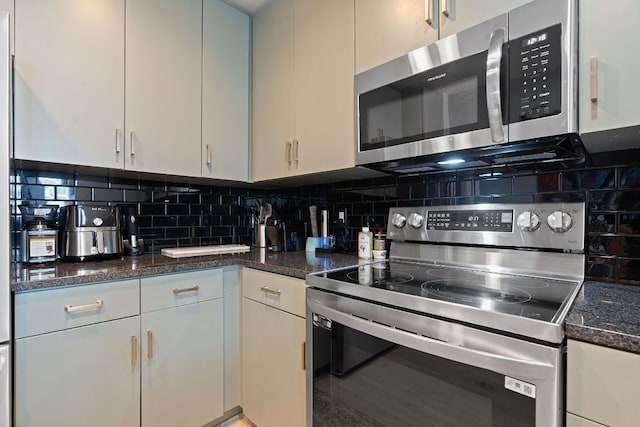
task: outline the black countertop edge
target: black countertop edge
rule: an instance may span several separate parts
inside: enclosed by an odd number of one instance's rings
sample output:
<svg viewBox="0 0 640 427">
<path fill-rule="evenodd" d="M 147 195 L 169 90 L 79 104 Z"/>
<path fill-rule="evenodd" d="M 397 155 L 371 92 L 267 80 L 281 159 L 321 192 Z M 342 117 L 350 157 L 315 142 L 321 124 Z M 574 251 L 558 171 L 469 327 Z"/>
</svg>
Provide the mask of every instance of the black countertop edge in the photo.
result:
<svg viewBox="0 0 640 427">
<path fill-rule="evenodd" d="M 301 252 L 273 253 L 267 250 L 253 250 L 249 253 L 190 257 L 175 259 L 169 258 L 159 254 L 146 254 L 141 256 L 70 263 L 60 262 L 31 265 L 16 264 L 12 266 L 11 291 L 17 293 L 66 286 L 127 279 L 237 265 L 302 279 L 309 273 L 348 266 L 357 265 L 359 259 L 353 254 L 332 254 L 317 258 L 314 253 Z"/>
<path fill-rule="evenodd" d="M 574 303 L 565 321 L 565 334 L 567 338 L 608 347 L 614 349 L 640 354 L 640 286 L 600 282 L 586 281 L 583 286 Z"/>
</svg>

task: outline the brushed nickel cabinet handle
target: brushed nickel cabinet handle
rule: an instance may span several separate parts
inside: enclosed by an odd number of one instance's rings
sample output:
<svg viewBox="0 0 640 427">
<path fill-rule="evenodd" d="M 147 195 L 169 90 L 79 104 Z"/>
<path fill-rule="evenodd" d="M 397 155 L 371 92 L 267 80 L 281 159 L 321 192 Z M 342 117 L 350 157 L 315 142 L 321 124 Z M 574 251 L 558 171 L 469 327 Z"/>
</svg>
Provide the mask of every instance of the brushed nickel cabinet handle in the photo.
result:
<svg viewBox="0 0 640 427">
<path fill-rule="evenodd" d="M 286 147 L 285 160 L 289 165 L 292 163 L 292 143 L 291 141 L 287 141 L 286 143 Z"/>
<path fill-rule="evenodd" d="M 120 129 L 116 128 L 115 131 L 115 150 L 118 155 L 121 151 L 120 131 Z"/>
<path fill-rule="evenodd" d="M 281 290 L 279 289 L 272 289 L 267 286 L 263 286 L 259 289 L 262 291 L 269 294 L 276 295 L 281 295 Z"/>
<path fill-rule="evenodd" d="M 425 22 L 430 25 L 433 23 L 433 14 L 432 16 L 433 11 L 432 8 L 433 4 L 433 0 L 425 0 L 424 4 L 425 14 Z"/>
<path fill-rule="evenodd" d="M 132 350 L 131 357 L 131 364 L 136 366 L 137 362 L 137 337 L 132 335 L 131 340 L 131 347 L 132 345 L 131 352 Z"/>
<path fill-rule="evenodd" d="M 293 144 L 294 148 L 293 150 L 294 154 L 293 157 L 293 161 L 297 163 L 299 160 L 299 141 L 297 140 L 293 140 Z"/>
<path fill-rule="evenodd" d="M 100 309 L 104 304 L 102 300 L 99 300 L 94 303 L 76 306 L 73 306 L 69 304 L 64 306 L 64 310 L 69 313 L 85 310 L 94 309 Z"/>
<path fill-rule="evenodd" d="M 133 156 L 135 155 L 135 131 L 130 131 L 130 155 Z"/>
<path fill-rule="evenodd" d="M 598 56 L 594 55 L 590 57 L 590 99 L 592 103 L 598 102 L 598 62 L 597 57 Z"/>
<path fill-rule="evenodd" d="M 441 3 L 441 7 L 442 11 L 441 12 L 445 17 L 449 17 L 450 13 L 449 2 L 449 0 L 442 0 Z"/>
<path fill-rule="evenodd" d="M 153 335 L 151 330 L 147 331 L 148 349 L 147 356 L 150 361 L 153 357 Z"/>
<path fill-rule="evenodd" d="M 302 345 L 302 364 L 301 364 L 303 372 L 305 369 L 306 371 L 306 360 L 305 356 L 306 352 L 306 342 L 303 342 Z"/>
<path fill-rule="evenodd" d="M 206 159 L 207 157 L 206 163 L 207 165 L 211 165 L 212 163 L 212 152 L 210 144 L 207 144 L 206 147 Z"/>
<path fill-rule="evenodd" d="M 181 289 L 175 288 L 172 289 L 173 294 L 177 294 L 187 292 L 198 291 L 199 289 L 199 285 L 195 285 L 195 286 L 189 288 L 185 288 Z"/>
</svg>

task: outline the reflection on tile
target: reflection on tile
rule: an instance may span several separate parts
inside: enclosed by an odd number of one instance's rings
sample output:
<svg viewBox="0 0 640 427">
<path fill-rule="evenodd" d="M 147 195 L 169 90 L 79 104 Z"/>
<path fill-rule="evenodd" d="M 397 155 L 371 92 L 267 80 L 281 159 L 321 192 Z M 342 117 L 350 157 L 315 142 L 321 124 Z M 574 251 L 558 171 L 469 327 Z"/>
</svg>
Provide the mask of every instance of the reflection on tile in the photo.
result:
<svg viewBox="0 0 640 427">
<path fill-rule="evenodd" d="M 597 279 L 602 278 L 607 279 L 611 279 L 615 277 L 616 271 L 616 258 L 610 258 L 588 257 L 587 262 L 587 267 L 586 276 Z"/>
<path fill-rule="evenodd" d="M 615 188 L 615 169 L 601 169 L 597 170 L 591 170 L 579 172 L 565 172 L 561 173 L 563 190 L 571 190 L 594 189 Z"/>
<path fill-rule="evenodd" d="M 624 259 L 624 258 L 618 260 L 617 278 L 621 280 L 627 280 L 632 281 L 635 283 L 640 283 L 640 258 L 632 258 Z"/>
<path fill-rule="evenodd" d="M 592 214 L 588 216 L 588 221 L 587 230 L 588 232 L 607 233 L 611 233 L 615 232 L 615 214 Z"/>
<path fill-rule="evenodd" d="M 628 256 L 640 258 L 640 237 L 635 237 L 620 235 L 616 235 L 612 236 L 608 235 L 588 235 L 588 254 L 593 255 L 600 255 L 623 256 L 628 257 Z"/>
<path fill-rule="evenodd" d="M 120 202 L 124 201 L 124 195 L 123 190 L 119 189 L 111 189 L 95 188 L 93 191 L 93 200 L 97 202 Z"/>
<path fill-rule="evenodd" d="M 504 195 L 512 193 L 512 178 L 491 178 L 476 181 L 476 195 Z"/>
<path fill-rule="evenodd" d="M 625 234 L 640 234 L 640 213 L 620 213 L 619 216 L 619 228 L 618 232 Z"/>
<path fill-rule="evenodd" d="M 619 174 L 619 188 L 640 188 L 640 167 L 634 167 L 630 168 L 621 168 Z"/>
<path fill-rule="evenodd" d="M 636 190 L 624 190 L 620 191 L 602 191 L 590 192 L 590 196 L 589 209 L 594 210 L 636 210 L 640 211 L 640 191 Z"/>
</svg>

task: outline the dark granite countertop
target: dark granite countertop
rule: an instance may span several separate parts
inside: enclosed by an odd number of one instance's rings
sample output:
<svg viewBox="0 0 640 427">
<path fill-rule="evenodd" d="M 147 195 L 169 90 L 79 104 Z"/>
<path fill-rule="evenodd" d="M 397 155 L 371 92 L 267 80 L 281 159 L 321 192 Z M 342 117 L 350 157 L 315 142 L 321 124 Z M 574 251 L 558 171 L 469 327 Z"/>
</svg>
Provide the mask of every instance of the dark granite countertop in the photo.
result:
<svg viewBox="0 0 640 427">
<path fill-rule="evenodd" d="M 594 282 L 585 282 L 583 287 L 565 321 L 565 333 L 568 338 L 630 352 L 640 354 L 640 286 Z"/>
<path fill-rule="evenodd" d="M 302 251 L 283 253 L 274 253 L 264 249 L 257 249 L 245 254 L 188 257 L 175 259 L 158 254 L 147 254 L 135 257 L 125 257 L 116 259 L 73 263 L 59 262 L 28 266 L 17 264 L 12 270 L 11 291 L 17 292 L 87 283 L 124 279 L 212 268 L 230 265 L 240 265 L 288 276 L 304 279 L 308 273 L 349 266 L 358 264 L 358 260 L 355 254 L 329 254 L 318 258 L 314 254 Z"/>
<path fill-rule="evenodd" d="M 304 279 L 308 273 L 356 265 L 359 259 L 353 254 L 331 254 L 321 257 L 305 252 L 273 253 L 267 250 L 254 250 L 244 254 L 203 256 L 174 259 L 158 254 L 148 254 L 140 256 L 90 262 L 70 263 L 59 262 L 30 266 L 19 264 L 13 267 L 11 288 L 14 293 L 53 287 L 140 277 L 235 265 L 244 266 L 283 275 Z M 640 354 L 640 286 L 625 285 L 587 281 L 584 285 L 565 321 L 565 334 L 569 338 Z"/>
</svg>

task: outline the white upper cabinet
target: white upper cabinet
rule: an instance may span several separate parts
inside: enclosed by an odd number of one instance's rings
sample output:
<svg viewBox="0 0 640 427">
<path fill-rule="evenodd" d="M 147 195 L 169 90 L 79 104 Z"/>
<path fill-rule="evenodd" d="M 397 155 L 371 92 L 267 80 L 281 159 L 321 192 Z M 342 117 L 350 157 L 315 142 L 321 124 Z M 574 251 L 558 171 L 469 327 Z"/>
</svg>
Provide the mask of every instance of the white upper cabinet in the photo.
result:
<svg viewBox="0 0 640 427">
<path fill-rule="evenodd" d="M 438 0 L 355 0 L 355 48 L 356 74 L 391 60 L 415 49 L 438 40 Z"/>
<path fill-rule="evenodd" d="M 253 36 L 253 145 L 252 168 L 254 181 L 343 169 L 354 167 L 354 118 L 353 95 L 354 55 L 354 0 L 325 0 L 318 2 L 299 0 L 276 0 L 267 5 L 254 19 Z"/>
<path fill-rule="evenodd" d="M 252 105 L 253 109 L 252 146 L 252 180 L 257 181 L 293 175 L 294 167 L 291 150 L 294 130 L 294 0 L 276 0 L 269 3 L 253 18 L 253 92 Z"/>
<path fill-rule="evenodd" d="M 201 142 L 202 0 L 126 0 L 126 97 L 125 101 L 126 121 L 126 169 L 145 172 L 155 172 L 175 175 L 201 176 Z"/>
<path fill-rule="evenodd" d="M 522 5 L 528 3 L 533 0 L 486 0 L 482 1 L 474 0 L 440 0 L 439 21 L 440 19 L 440 38 L 456 33 L 477 24 L 509 11 Z"/>
<path fill-rule="evenodd" d="M 125 0 L 19 0 L 15 6 L 15 130 L 15 158 L 113 168 L 122 168 L 124 164 L 124 46 Z"/>
<path fill-rule="evenodd" d="M 250 79 L 249 70 L 250 48 L 250 18 L 220 0 L 203 0 L 203 51 L 202 94 L 202 176 L 207 177 L 243 181 L 249 180 L 249 87 Z"/>
<path fill-rule="evenodd" d="M 622 0 L 606 4 L 596 0 L 581 0 L 579 10 L 580 19 L 579 34 L 579 67 L 580 83 L 579 101 L 580 133 L 586 133 L 640 125 L 640 116 L 638 112 L 638 99 L 640 99 L 640 86 L 637 81 L 637 71 L 640 67 L 640 60 L 635 52 L 640 34 L 636 21 L 640 14 L 640 2 L 632 0 Z M 605 145 L 609 150 L 626 148 L 626 141 L 617 139 L 607 141 Z M 637 145 L 637 131 L 633 138 Z"/>
<path fill-rule="evenodd" d="M 492 18 L 531 1 L 530 0 L 410 0 L 355 0 L 355 16 L 356 74 L 394 59 L 418 48 Z"/>
</svg>

